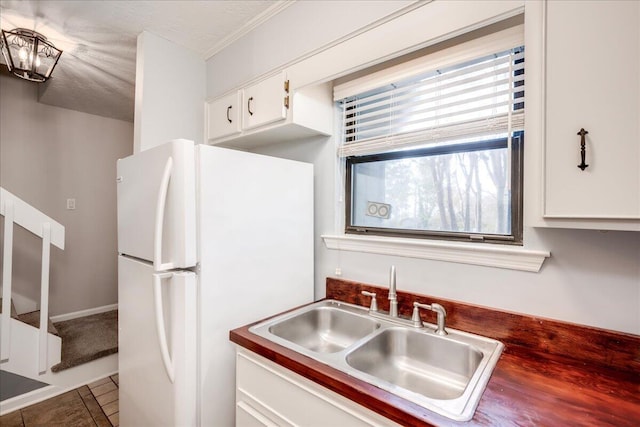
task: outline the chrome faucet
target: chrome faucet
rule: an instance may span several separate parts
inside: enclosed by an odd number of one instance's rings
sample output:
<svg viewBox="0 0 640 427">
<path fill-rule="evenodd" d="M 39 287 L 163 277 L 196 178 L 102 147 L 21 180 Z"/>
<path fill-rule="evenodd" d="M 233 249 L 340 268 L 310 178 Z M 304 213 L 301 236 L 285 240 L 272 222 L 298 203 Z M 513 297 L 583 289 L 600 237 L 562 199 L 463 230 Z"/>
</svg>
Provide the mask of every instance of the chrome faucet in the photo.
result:
<svg viewBox="0 0 640 427">
<path fill-rule="evenodd" d="M 364 291 L 361 291 L 361 294 L 365 296 L 371 297 L 371 301 L 369 311 L 372 312 L 377 312 L 378 310 L 377 302 L 376 297 L 376 293 L 366 291 L 362 290 Z"/>
<path fill-rule="evenodd" d="M 390 269 L 389 284 L 388 299 L 390 302 L 390 306 L 389 315 L 392 317 L 398 317 L 398 306 L 396 288 L 396 269 L 393 264 Z"/>
<path fill-rule="evenodd" d="M 413 326 L 417 328 L 423 327 L 423 323 L 420 317 L 419 312 L 419 308 L 427 309 L 433 311 L 437 313 L 437 327 L 435 333 L 443 336 L 448 334 L 445 329 L 446 317 L 446 311 L 442 305 L 435 303 L 429 304 L 422 304 L 414 301 L 413 306 L 414 306 L 412 318 Z"/>
</svg>

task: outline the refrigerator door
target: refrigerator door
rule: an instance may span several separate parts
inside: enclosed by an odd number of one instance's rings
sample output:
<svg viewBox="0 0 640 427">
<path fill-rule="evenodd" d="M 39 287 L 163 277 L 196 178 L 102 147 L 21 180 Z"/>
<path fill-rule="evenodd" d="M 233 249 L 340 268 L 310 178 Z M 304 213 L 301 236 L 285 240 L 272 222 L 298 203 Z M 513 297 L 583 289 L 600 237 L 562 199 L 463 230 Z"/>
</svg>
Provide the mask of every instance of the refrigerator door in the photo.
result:
<svg viewBox="0 0 640 427">
<path fill-rule="evenodd" d="M 199 275 L 199 330 L 201 426 L 234 426 L 235 388 L 235 347 L 229 340 L 229 330 L 312 301 L 314 288 L 313 256 L 313 165 L 299 162 L 216 147 L 197 145 L 196 150 L 198 161 L 198 200 L 200 270 Z"/>
<path fill-rule="evenodd" d="M 119 366 L 120 380 L 119 399 L 120 423 L 124 426 L 196 426 L 197 408 L 196 398 L 197 378 L 196 329 L 197 283 L 195 274 L 190 272 L 174 272 L 156 273 L 150 264 L 119 255 Z"/>
<path fill-rule="evenodd" d="M 175 140 L 161 146 L 118 160 L 117 169 L 118 253 L 153 262 L 155 271 L 164 271 L 176 268 L 188 268 L 196 265 L 196 202 L 195 165 L 194 142 L 186 140 Z"/>
</svg>

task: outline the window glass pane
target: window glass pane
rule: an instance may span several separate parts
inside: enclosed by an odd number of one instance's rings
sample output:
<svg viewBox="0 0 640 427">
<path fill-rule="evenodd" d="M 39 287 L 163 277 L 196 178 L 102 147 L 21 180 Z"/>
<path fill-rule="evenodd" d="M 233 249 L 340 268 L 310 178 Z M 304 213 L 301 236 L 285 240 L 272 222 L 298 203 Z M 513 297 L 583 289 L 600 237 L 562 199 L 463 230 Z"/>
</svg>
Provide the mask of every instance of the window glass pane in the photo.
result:
<svg viewBox="0 0 640 427">
<path fill-rule="evenodd" d="M 352 211 L 351 226 L 366 227 L 412 230 L 422 230 L 507 235 L 511 235 L 510 200 L 510 183 L 508 153 L 505 140 L 504 148 L 489 149 L 362 162 L 352 164 Z"/>
<path fill-rule="evenodd" d="M 353 233 L 522 244 L 522 152 L 524 121 L 525 86 L 524 47 L 515 48 L 422 73 L 416 73 L 405 79 L 344 98 L 340 103 L 343 109 L 343 142 L 337 154 L 347 159 L 346 195 L 348 200 L 345 232 Z"/>
</svg>

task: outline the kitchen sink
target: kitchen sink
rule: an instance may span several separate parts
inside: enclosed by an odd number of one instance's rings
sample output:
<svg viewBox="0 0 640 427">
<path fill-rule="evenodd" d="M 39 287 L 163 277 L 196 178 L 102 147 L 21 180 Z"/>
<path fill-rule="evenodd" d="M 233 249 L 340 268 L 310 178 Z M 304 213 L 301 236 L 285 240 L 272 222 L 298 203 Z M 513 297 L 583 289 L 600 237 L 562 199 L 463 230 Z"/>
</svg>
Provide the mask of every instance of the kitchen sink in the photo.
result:
<svg viewBox="0 0 640 427">
<path fill-rule="evenodd" d="M 323 353 L 332 353 L 340 351 L 346 348 L 363 337 L 368 335 L 380 327 L 380 323 L 371 318 L 355 313 L 331 306 L 320 306 L 276 323 L 268 329 L 269 333 L 314 352 Z"/>
<path fill-rule="evenodd" d="M 380 330 L 344 351 L 344 364 L 341 369 L 351 375 L 449 418 L 459 421 L 466 421 L 471 419 L 504 347 L 502 343 L 492 339 L 447 328 L 448 335 L 442 336 L 434 333 L 435 326 L 422 328 L 400 327 L 392 323 L 381 322 Z"/>
<path fill-rule="evenodd" d="M 471 419 L 504 347 L 499 341 L 449 328 L 445 336 L 434 334 L 435 325 L 426 324 L 422 327 L 414 327 L 409 319 L 392 318 L 378 313 L 370 314 L 366 308 L 333 300 L 324 300 L 300 308 L 252 326 L 249 331 L 350 375 L 444 416 L 459 421 L 466 421 Z"/>
<path fill-rule="evenodd" d="M 357 370 L 397 386 L 433 399 L 453 399 L 461 396 L 471 380 L 483 357 L 482 352 L 468 344 L 444 338 L 438 335 L 421 333 L 405 328 L 390 328 L 377 335 L 346 355 L 347 364 Z"/>
</svg>

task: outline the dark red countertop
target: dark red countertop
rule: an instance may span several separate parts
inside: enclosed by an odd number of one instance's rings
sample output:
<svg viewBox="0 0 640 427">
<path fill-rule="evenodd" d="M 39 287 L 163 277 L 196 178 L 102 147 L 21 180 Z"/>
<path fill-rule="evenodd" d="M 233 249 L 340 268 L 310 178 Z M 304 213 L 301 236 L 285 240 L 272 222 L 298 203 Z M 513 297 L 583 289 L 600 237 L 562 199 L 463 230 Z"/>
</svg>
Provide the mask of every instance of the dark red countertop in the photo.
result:
<svg viewBox="0 0 640 427">
<path fill-rule="evenodd" d="M 640 426 L 640 336 L 501 311 L 443 299 L 398 291 L 400 315 L 408 316 L 414 300 L 427 303 L 436 301 L 446 307 L 448 327 L 498 339 L 505 344 L 505 349 L 493 373 L 472 420 L 465 422 L 453 421 L 291 350 L 248 332 L 249 325 L 230 331 L 231 341 L 403 425 L 410 426 L 425 425 L 448 426 L 470 425 L 567 426 Z M 388 310 L 385 288 L 337 279 L 327 278 L 327 298 L 365 306 L 368 299 L 361 296 L 359 291 L 366 290 L 377 292 L 380 310 Z M 423 319 L 434 324 L 434 320 L 424 314 Z"/>
</svg>

